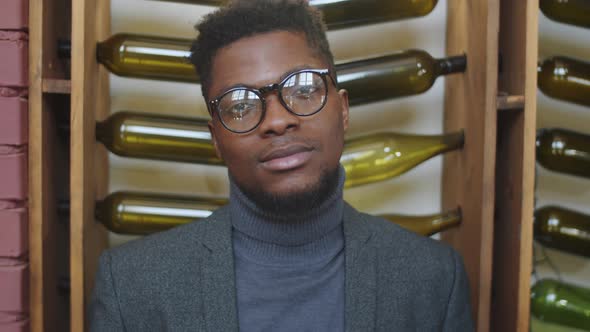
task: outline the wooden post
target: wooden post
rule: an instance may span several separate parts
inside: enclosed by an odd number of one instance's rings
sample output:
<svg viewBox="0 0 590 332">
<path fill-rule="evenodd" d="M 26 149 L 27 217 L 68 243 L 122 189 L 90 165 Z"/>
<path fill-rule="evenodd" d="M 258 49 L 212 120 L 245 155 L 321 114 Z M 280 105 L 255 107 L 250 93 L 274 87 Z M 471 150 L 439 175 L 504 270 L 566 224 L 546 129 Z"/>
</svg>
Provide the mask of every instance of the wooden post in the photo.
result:
<svg viewBox="0 0 590 332">
<path fill-rule="evenodd" d="M 535 160 L 535 152 L 538 26 L 539 5 L 537 0 L 516 1 L 502 0 L 500 16 L 500 35 L 499 50 L 503 60 L 502 71 L 499 76 L 499 89 L 509 95 L 522 97 L 524 104 L 518 108 L 500 111 L 498 115 L 498 133 L 496 171 L 496 213 L 494 223 L 494 257 L 492 313 L 492 331 L 529 331 L 530 280 L 532 265 L 533 217 Z"/>
<path fill-rule="evenodd" d="M 452 132 L 464 128 L 465 132 L 465 145 L 462 153 L 446 156 L 444 161 L 442 185 L 442 200 L 443 210 L 459 205 L 463 212 L 463 222 L 460 228 L 442 234 L 442 240 L 449 243 L 460 252 L 463 256 L 471 287 L 471 298 L 477 331 L 482 332 L 490 331 L 490 303 L 491 289 L 495 171 L 496 121 L 498 54 L 499 0 L 476 1 L 468 0 L 448 0 L 446 52 L 453 55 L 466 53 L 468 61 L 467 69 L 464 75 L 447 76 L 445 83 L 445 105 L 444 126 L 445 132 Z"/>
<path fill-rule="evenodd" d="M 30 293 L 30 313 L 31 331 L 36 332 L 69 330 L 68 314 L 68 296 L 58 291 L 58 280 L 62 277 L 67 277 L 69 260 L 64 259 L 68 254 L 68 240 L 67 225 L 58 221 L 56 205 L 59 198 L 68 198 L 68 149 L 67 142 L 59 141 L 56 128 L 56 122 L 59 117 L 69 113 L 69 94 L 53 94 L 51 90 L 54 80 L 67 80 L 67 66 L 56 56 L 57 39 L 70 37 L 70 7 L 68 1 L 42 0 L 29 0 L 29 221 Z"/>
<path fill-rule="evenodd" d="M 87 305 L 94 283 L 94 275 L 100 253 L 107 247 L 107 231 L 94 220 L 94 207 L 97 199 L 101 199 L 106 195 L 108 176 L 108 163 L 106 151 L 95 142 L 95 122 L 105 119 L 108 114 L 110 105 L 108 72 L 96 62 L 96 43 L 109 37 L 110 27 L 110 0 L 72 0 L 71 68 L 72 73 L 71 96 L 71 176 L 70 246 L 71 254 L 70 260 L 71 284 L 71 331 L 86 331 L 85 316 Z"/>
</svg>

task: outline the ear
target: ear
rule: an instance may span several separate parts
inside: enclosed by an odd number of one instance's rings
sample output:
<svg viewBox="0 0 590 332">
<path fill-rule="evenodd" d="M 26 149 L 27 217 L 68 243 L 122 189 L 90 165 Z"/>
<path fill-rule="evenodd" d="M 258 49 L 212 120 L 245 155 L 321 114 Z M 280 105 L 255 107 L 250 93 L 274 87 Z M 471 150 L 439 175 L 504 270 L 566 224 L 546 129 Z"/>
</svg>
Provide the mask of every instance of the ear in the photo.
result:
<svg viewBox="0 0 590 332">
<path fill-rule="evenodd" d="M 349 126 L 349 103 L 348 94 L 347 90 L 341 88 L 338 92 L 341 103 L 341 107 L 343 126 L 345 132 L 346 132 Z"/>
<path fill-rule="evenodd" d="M 223 160 L 217 141 L 216 131 L 215 130 L 215 126 L 213 123 L 213 119 L 212 119 L 208 121 L 208 128 L 210 132 L 211 136 L 212 143 L 215 150 L 216 154 L 219 159 Z"/>
</svg>

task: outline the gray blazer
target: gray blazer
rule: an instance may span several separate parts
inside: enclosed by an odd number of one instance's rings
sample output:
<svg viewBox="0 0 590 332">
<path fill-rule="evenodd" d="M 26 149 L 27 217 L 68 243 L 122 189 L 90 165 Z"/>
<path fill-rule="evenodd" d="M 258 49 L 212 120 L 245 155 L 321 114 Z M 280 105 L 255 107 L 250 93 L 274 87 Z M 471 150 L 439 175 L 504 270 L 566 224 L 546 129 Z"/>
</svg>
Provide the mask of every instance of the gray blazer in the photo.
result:
<svg viewBox="0 0 590 332">
<path fill-rule="evenodd" d="M 177 227 L 171 230 L 146 237 L 106 251 L 101 256 L 94 290 L 89 309 L 90 331 L 238 331 L 238 326 L 230 215 L 227 208 L 221 208 L 204 220 Z M 345 331 L 473 331 L 469 299 L 468 282 L 460 256 L 449 246 L 405 230 L 391 222 L 364 214 L 345 204 L 344 219 L 345 253 Z"/>
</svg>

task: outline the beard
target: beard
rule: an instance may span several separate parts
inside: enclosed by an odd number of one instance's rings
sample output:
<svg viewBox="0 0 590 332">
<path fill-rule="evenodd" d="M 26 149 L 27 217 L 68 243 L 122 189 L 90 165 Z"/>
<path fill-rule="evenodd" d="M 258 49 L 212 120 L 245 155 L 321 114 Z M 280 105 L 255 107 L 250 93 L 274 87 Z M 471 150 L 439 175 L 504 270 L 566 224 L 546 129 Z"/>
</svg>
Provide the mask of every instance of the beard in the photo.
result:
<svg viewBox="0 0 590 332">
<path fill-rule="evenodd" d="M 339 165 L 332 169 L 324 169 L 320 175 L 319 179 L 316 183 L 305 188 L 303 190 L 281 194 L 277 194 L 255 189 L 249 189 L 244 187 L 237 183 L 236 184 L 245 196 L 254 202 L 258 208 L 267 213 L 279 215 L 286 217 L 291 216 L 297 216 L 316 208 L 320 207 L 334 192 L 338 186 L 339 180 Z"/>
</svg>

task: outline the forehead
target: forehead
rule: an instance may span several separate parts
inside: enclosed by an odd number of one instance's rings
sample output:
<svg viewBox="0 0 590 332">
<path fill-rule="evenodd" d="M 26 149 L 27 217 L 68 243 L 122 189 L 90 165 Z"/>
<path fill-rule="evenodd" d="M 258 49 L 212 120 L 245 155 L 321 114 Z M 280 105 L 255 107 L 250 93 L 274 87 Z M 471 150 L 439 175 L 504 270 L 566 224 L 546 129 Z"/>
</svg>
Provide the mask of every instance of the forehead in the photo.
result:
<svg viewBox="0 0 590 332">
<path fill-rule="evenodd" d="M 230 87 L 237 85 L 245 85 L 257 87 L 276 82 L 286 73 L 294 69 L 303 67 L 320 68 L 326 67 L 325 62 L 309 46 L 304 34 L 284 31 L 278 31 L 260 34 L 238 40 L 219 50 L 213 59 L 211 75 L 212 79 L 210 88 L 211 96 L 216 96 Z"/>
</svg>

